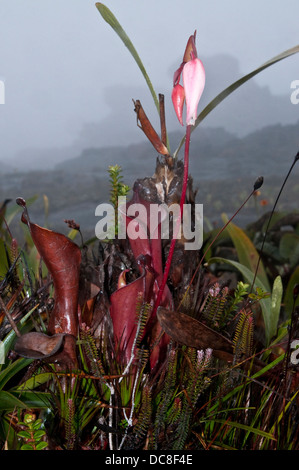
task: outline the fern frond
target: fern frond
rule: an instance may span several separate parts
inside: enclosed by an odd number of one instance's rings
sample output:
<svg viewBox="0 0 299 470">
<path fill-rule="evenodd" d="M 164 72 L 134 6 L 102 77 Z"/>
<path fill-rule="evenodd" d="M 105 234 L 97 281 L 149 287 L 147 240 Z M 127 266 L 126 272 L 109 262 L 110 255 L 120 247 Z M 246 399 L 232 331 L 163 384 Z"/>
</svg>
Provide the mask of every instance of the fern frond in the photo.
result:
<svg viewBox="0 0 299 470">
<path fill-rule="evenodd" d="M 10 256 L 11 264 L 15 264 L 17 261 L 19 257 L 19 253 L 17 240 L 13 238 L 11 241 L 10 248 Z"/>
<path fill-rule="evenodd" d="M 253 332 L 254 328 L 253 315 L 251 311 L 247 311 L 243 308 L 240 312 L 233 339 L 234 351 L 235 356 L 238 357 L 243 354 L 247 356 L 250 356 L 252 352 L 253 342 Z"/>
<path fill-rule="evenodd" d="M 149 351 L 148 349 L 140 348 L 136 348 L 135 355 L 136 358 L 138 363 L 138 367 L 141 369 L 142 369 L 147 365 L 149 357 Z"/>
<path fill-rule="evenodd" d="M 76 434 L 74 421 L 75 415 L 75 409 L 74 402 L 72 398 L 67 399 L 66 417 L 65 428 L 66 442 L 67 442 L 66 446 L 68 450 L 73 450 L 75 442 Z"/>
<path fill-rule="evenodd" d="M 137 423 L 134 428 L 134 432 L 137 438 L 142 438 L 147 432 L 149 426 L 151 422 L 152 404 L 152 397 L 151 388 L 149 385 L 145 385 L 142 392 L 142 398 L 140 411 L 138 417 Z"/>
<path fill-rule="evenodd" d="M 135 341 L 136 343 L 136 347 L 139 347 L 143 337 L 145 328 L 148 320 L 149 319 L 152 308 L 151 304 L 144 302 L 143 303 L 143 298 L 142 294 L 139 294 L 137 299 L 136 310 L 136 314 L 137 332 Z"/>
<path fill-rule="evenodd" d="M 209 290 L 208 294 L 206 298 L 204 307 L 203 312 L 203 316 L 209 325 L 214 327 L 219 325 L 219 323 L 224 314 L 225 309 L 227 305 L 228 295 L 228 287 L 221 289 L 218 283 L 214 283 L 216 284 L 211 288 Z"/>
<path fill-rule="evenodd" d="M 187 397 L 184 397 L 182 409 L 180 416 L 180 417 L 176 431 L 176 438 L 172 446 L 173 450 L 182 450 L 184 447 L 185 442 L 188 436 L 190 429 L 190 420 L 192 415 L 192 411 L 190 406 L 186 398 Z"/>
<path fill-rule="evenodd" d="M 118 227 L 118 198 L 120 196 L 126 196 L 130 190 L 130 187 L 126 185 L 122 182 L 122 168 L 118 165 L 108 166 L 108 172 L 110 176 L 109 182 L 111 186 L 110 193 L 110 203 L 114 206 L 115 212 L 115 232 L 117 235 Z"/>
<path fill-rule="evenodd" d="M 166 376 L 163 385 L 160 401 L 157 408 L 154 424 L 154 439 L 155 445 L 157 448 L 158 441 L 158 437 L 161 430 L 166 425 L 167 421 L 167 414 L 172 402 L 176 384 L 177 370 L 177 361 L 178 357 L 177 350 L 171 349 L 169 353 Z"/>
<path fill-rule="evenodd" d="M 167 423 L 170 425 L 177 423 L 180 418 L 181 413 L 182 409 L 182 402 L 179 396 L 176 398 L 175 398 L 172 406 L 169 412 L 167 419 Z"/>
<path fill-rule="evenodd" d="M 88 359 L 92 374 L 96 377 L 100 377 L 105 375 L 102 363 L 99 357 L 98 350 L 96 345 L 96 341 L 92 334 L 89 330 L 80 330 L 80 337 L 82 344 L 83 349 Z"/>
<path fill-rule="evenodd" d="M 183 449 L 187 438 L 191 429 L 193 410 L 194 410 L 198 399 L 201 393 L 210 385 L 211 381 L 206 375 L 212 360 L 212 350 L 210 349 L 198 351 L 193 348 L 186 348 L 186 355 L 189 365 L 186 369 L 183 380 L 186 385 L 183 391 L 180 415 L 175 435 L 176 437 L 173 447 L 174 450 L 179 450 Z"/>
</svg>

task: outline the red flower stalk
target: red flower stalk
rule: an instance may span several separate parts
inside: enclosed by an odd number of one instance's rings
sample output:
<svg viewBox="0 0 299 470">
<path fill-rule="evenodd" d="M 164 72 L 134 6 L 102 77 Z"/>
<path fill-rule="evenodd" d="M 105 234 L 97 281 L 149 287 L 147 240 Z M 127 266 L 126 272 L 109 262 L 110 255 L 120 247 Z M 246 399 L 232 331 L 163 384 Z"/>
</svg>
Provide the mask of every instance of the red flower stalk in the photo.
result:
<svg viewBox="0 0 299 470">
<path fill-rule="evenodd" d="M 179 231 L 183 214 L 183 208 L 185 201 L 188 183 L 189 163 L 189 150 L 190 144 L 191 126 L 195 124 L 198 104 L 202 94 L 205 84 L 205 71 L 202 62 L 198 58 L 195 44 L 196 34 L 196 30 L 194 34 L 189 37 L 181 65 L 174 73 L 173 82 L 172 100 L 176 114 L 181 124 L 183 124 L 182 116 L 184 100 L 185 98 L 187 111 L 186 122 L 186 133 L 184 159 L 184 170 L 180 208 L 181 218 L 178 218 L 174 235 L 171 241 L 170 248 L 159 292 L 154 307 L 153 315 L 155 315 L 160 304 L 167 281 L 169 273 L 176 242 L 177 235 Z M 183 88 L 179 83 L 182 74 L 183 76 Z"/>
</svg>

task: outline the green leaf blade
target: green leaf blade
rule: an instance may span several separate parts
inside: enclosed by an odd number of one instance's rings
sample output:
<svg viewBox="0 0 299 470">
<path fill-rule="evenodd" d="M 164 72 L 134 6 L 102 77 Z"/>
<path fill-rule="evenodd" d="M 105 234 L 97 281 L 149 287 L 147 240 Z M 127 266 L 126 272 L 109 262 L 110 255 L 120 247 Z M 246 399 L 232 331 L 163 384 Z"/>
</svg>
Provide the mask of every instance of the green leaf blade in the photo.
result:
<svg viewBox="0 0 299 470">
<path fill-rule="evenodd" d="M 299 284 L 299 264 L 293 271 L 288 282 L 285 292 L 283 301 L 286 314 L 286 318 L 291 318 L 291 315 L 294 307 L 299 305 L 299 295 L 296 300 L 294 299 L 293 292 L 294 288 L 296 284 Z"/>
<path fill-rule="evenodd" d="M 240 263 L 244 265 L 254 273 L 258 265 L 258 270 L 257 275 L 265 287 L 268 292 L 270 292 L 271 288 L 262 262 L 259 262 L 259 255 L 253 243 L 242 229 L 231 222 L 226 228 L 226 230 L 231 238 L 234 244 L 237 251 L 238 256 Z M 224 213 L 222 216 L 224 223 L 229 222 L 227 217 Z"/>
<path fill-rule="evenodd" d="M 34 432 L 34 439 L 36 440 L 40 440 L 44 435 L 45 437 L 46 432 L 43 430 L 38 430 Z"/>
<path fill-rule="evenodd" d="M 32 436 L 31 435 L 29 431 L 21 431 L 17 433 L 18 436 L 23 438 L 26 439 L 31 439 Z"/>
<path fill-rule="evenodd" d="M 1 390 L 3 391 L 0 391 L 0 411 L 11 411 L 15 408 L 25 409 L 28 408 L 26 404 L 12 394 L 6 391 Z"/>
<path fill-rule="evenodd" d="M 274 325 L 271 308 L 271 298 L 264 298 L 259 301 L 261 306 L 265 327 L 265 337 L 266 345 L 268 346 L 272 337 L 276 334 L 277 325 Z M 218 257 L 214 257 L 209 260 L 208 264 L 219 263 L 224 263 L 229 264 L 237 269 L 243 276 L 245 280 L 251 284 L 254 280 L 254 273 L 252 273 L 250 269 L 238 262 Z M 254 288 L 261 288 L 265 293 L 268 290 L 257 276 L 255 280 Z"/>
<path fill-rule="evenodd" d="M 32 359 L 19 358 L 4 369 L 0 374 L 0 390 L 2 390 L 6 383 L 11 379 L 20 371 L 24 368 L 26 368 L 32 361 Z"/>
<path fill-rule="evenodd" d="M 263 437 L 272 440 L 276 441 L 276 438 L 272 435 L 274 434 L 269 433 L 255 427 L 236 422 L 228 421 L 224 419 L 215 419 L 214 421 L 220 424 L 224 424 L 228 426 L 243 430 L 245 430 L 252 433 Z"/>
<path fill-rule="evenodd" d="M 102 3 L 96 2 L 96 7 L 105 21 L 110 25 L 120 38 L 131 54 L 136 62 L 141 72 L 144 77 L 154 100 L 158 113 L 159 115 L 159 101 L 150 79 L 142 62 L 139 55 L 130 39 L 114 15 L 109 8 Z"/>
<path fill-rule="evenodd" d="M 52 372 L 48 372 L 44 373 L 40 373 L 33 376 L 28 379 L 17 388 L 17 390 L 21 392 L 35 389 L 36 388 L 53 379 L 54 375 Z"/>
<path fill-rule="evenodd" d="M 44 441 L 40 442 L 36 445 L 36 450 L 44 450 L 48 445 L 48 443 Z"/>
<path fill-rule="evenodd" d="M 277 276 L 274 281 L 272 290 L 271 301 L 271 315 L 273 323 L 273 328 L 274 330 L 276 324 L 276 332 L 274 333 L 277 333 L 278 322 L 279 320 L 281 309 L 281 305 L 283 293 L 283 287 L 282 280 L 280 276 Z"/>
</svg>

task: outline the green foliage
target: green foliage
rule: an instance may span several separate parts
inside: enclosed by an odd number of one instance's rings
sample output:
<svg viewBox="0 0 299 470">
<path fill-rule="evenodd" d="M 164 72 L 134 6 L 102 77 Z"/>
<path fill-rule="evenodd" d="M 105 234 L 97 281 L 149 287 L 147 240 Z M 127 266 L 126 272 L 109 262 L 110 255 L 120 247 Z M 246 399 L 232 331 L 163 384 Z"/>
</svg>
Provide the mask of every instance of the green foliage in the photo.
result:
<svg viewBox="0 0 299 470">
<path fill-rule="evenodd" d="M 227 321 L 227 317 L 225 312 L 227 306 L 228 300 L 228 289 L 227 287 L 220 289 L 219 284 L 217 283 L 212 287 L 210 288 L 208 294 L 206 298 L 202 315 L 205 320 L 209 326 L 216 329 L 222 326 Z M 230 314 L 230 310 L 226 313 Z"/>
<path fill-rule="evenodd" d="M 222 263 L 231 265 L 239 271 L 247 282 L 254 284 L 254 288 L 258 294 L 253 294 L 254 298 L 259 300 L 260 305 L 262 310 L 265 327 L 265 337 L 266 345 L 269 345 L 271 338 L 275 335 L 277 328 L 277 318 L 273 318 L 273 312 L 271 308 L 271 299 L 265 287 L 257 276 L 255 280 L 255 275 L 247 267 L 236 261 L 220 258 L 210 258 L 209 263 L 210 265 L 214 263 Z"/>
<path fill-rule="evenodd" d="M 52 401 L 48 408 L 48 414 L 47 419 L 49 423 L 48 428 L 48 435 L 53 437 L 53 433 L 59 431 L 60 446 L 64 449 L 74 450 L 78 447 L 78 443 L 94 418 L 95 415 L 100 414 L 102 403 L 99 398 L 102 396 L 101 389 L 97 387 L 98 380 L 95 381 L 93 376 L 86 376 L 79 371 L 72 373 L 53 373 L 53 379 L 50 386 L 55 392 L 52 396 Z"/>
<path fill-rule="evenodd" d="M 36 419 L 36 415 L 27 413 L 25 416 L 23 422 L 19 421 L 18 425 L 23 427 L 24 429 L 17 433 L 18 437 L 21 437 L 24 443 L 19 450 L 44 450 L 48 446 L 48 442 L 41 440 L 46 434 L 45 430 L 41 429 L 42 425 L 42 419 Z"/>
<path fill-rule="evenodd" d="M 265 384 L 260 383 L 260 386 L 255 386 L 256 380 L 275 365 L 273 363 L 257 373 L 253 374 L 249 378 L 245 375 L 239 375 L 237 385 L 228 388 L 227 380 L 223 380 L 223 384 L 218 391 L 218 398 L 215 402 L 211 400 L 207 402 L 205 411 L 199 419 L 202 431 L 202 436 L 201 443 L 204 449 L 214 448 L 218 449 L 243 450 L 249 449 L 253 450 L 260 449 L 262 445 L 264 449 L 284 448 L 278 446 L 275 434 L 269 423 L 277 416 L 272 410 L 273 400 L 277 399 L 277 408 L 285 410 L 285 404 L 282 396 L 277 395 L 275 390 Z M 283 360 L 283 356 L 274 362 L 276 365 Z"/>
<path fill-rule="evenodd" d="M 283 287 L 282 280 L 280 276 L 277 276 L 274 281 L 272 290 L 271 299 L 271 316 L 273 320 L 272 320 L 274 324 L 277 327 L 279 323 L 279 319 L 281 311 L 282 300 L 283 294 Z M 275 331 L 275 336 L 277 332 L 278 331 Z"/>
<path fill-rule="evenodd" d="M 292 233 L 285 233 L 281 238 L 279 245 L 279 252 L 283 259 L 289 264 L 292 269 L 296 267 L 299 263 L 299 235 L 295 233 L 291 232 Z"/>
<path fill-rule="evenodd" d="M 285 313 L 285 317 L 289 319 L 293 310 L 293 308 L 299 305 L 299 296 L 296 298 L 294 298 L 294 288 L 298 283 L 299 285 L 299 264 L 292 272 L 288 281 L 284 294 L 283 298 L 283 302 Z"/>
<path fill-rule="evenodd" d="M 234 312 L 238 309 L 238 305 L 242 302 L 247 295 L 249 291 L 250 285 L 247 283 L 242 282 L 244 281 L 239 281 L 234 291 L 234 295 L 229 307 L 229 311 L 232 313 Z"/>
<path fill-rule="evenodd" d="M 242 229 L 231 222 L 227 227 L 226 230 L 229 234 L 234 244 L 237 251 L 238 257 L 240 263 L 245 266 L 253 272 L 254 272 L 258 266 L 257 276 L 268 291 L 270 290 L 270 286 L 267 275 L 264 268 L 263 263 L 259 259 L 259 255 L 254 245 L 250 239 Z M 222 218 L 225 224 L 228 220 L 227 218 L 224 214 Z"/>
<path fill-rule="evenodd" d="M 222 236 L 210 250 L 207 257 L 208 263 L 202 271 L 203 287 L 198 283 L 199 293 L 197 311 L 200 319 L 231 341 L 233 352 L 228 361 L 222 355 L 214 357 L 212 348 L 200 351 L 171 342 L 168 347 L 165 361 L 153 374 L 148 363 L 150 346 L 143 335 L 153 306 L 137 296 L 136 317 L 136 332 L 128 363 L 124 364 L 117 358 L 108 307 L 101 325 L 92 328 L 81 323 L 77 344 L 78 369 L 64 371 L 54 363 L 14 357 L 11 353 L 17 333 L 9 326 L 7 311 L 15 318 L 19 331 L 46 331 L 49 313 L 45 299 L 52 300 L 51 280 L 30 237 L 26 234 L 24 250 L 20 250 L 9 231 L 9 224 L 20 208 L 10 212 L 7 227 L 1 219 L 0 254 L 0 295 L 5 307 L 0 313 L 0 332 L 5 351 L 5 363 L 0 365 L 0 443 L 10 449 L 39 450 L 46 448 L 74 450 L 81 449 L 153 449 L 157 450 L 230 449 L 299 449 L 299 444 L 296 430 L 298 390 L 294 389 L 292 372 L 288 368 L 286 351 L 280 344 L 286 335 L 290 316 L 298 300 L 294 298 L 294 287 L 298 282 L 298 227 L 291 233 L 281 234 L 276 264 L 268 262 L 278 245 L 270 240 L 265 247 L 268 256 L 260 262 L 261 241 L 256 234 L 251 238 L 249 233 L 232 224 L 228 226 L 227 231 L 236 259 L 227 259 L 214 253 L 228 237 Z M 277 62 L 299 51 L 298 45 L 274 58 L 231 85 L 217 96 L 198 116 L 195 127 L 220 103 L 236 89 L 258 73 Z M 100 2 L 97 7 L 105 21 L 114 29 L 133 56 L 146 80 L 159 112 L 158 100 L 144 67 L 132 43 L 111 11 Z M 93 273 L 92 282 L 98 283 L 102 273 L 98 266 L 105 271 L 97 299 L 103 301 L 102 309 L 107 309 L 103 299 L 106 285 L 113 285 L 113 250 L 106 261 L 95 259 L 85 267 Z M 123 184 L 121 167 L 115 165 L 108 168 L 111 187 L 110 200 L 117 212 L 119 196 L 127 196 L 130 187 Z M 210 275 L 218 277 L 229 267 L 239 281 L 228 288 L 217 282 L 210 285 Z M 264 326 L 257 326 L 253 315 L 261 309 Z M 265 363 L 259 362 L 256 370 L 253 356 L 262 352 Z M 266 338 L 261 351 L 259 342 L 255 340 L 255 332 Z M 249 356 L 251 363 L 243 370 L 241 362 Z M 288 277 L 283 276 L 281 263 L 288 266 Z M 48 200 L 44 198 L 46 219 L 48 214 Z M 280 375 L 283 371 L 285 381 L 281 384 Z M 173 288 L 174 305 L 178 300 Z M 117 253 L 125 257 L 132 253 Z M 254 272 L 259 262 L 257 277 Z M 190 303 L 195 303 L 188 292 Z M 287 319 L 282 322 L 283 313 Z"/>
<path fill-rule="evenodd" d="M 115 210 L 115 233 L 117 236 L 118 230 L 118 197 L 126 196 L 130 190 L 130 186 L 123 184 L 122 169 L 118 164 L 113 166 L 109 166 L 108 171 L 110 177 L 109 179 L 111 187 L 110 192 L 110 201 L 113 205 Z"/>
<path fill-rule="evenodd" d="M 118 197 L 121 196 L 126 196 L 130 190 L 129 186 L 125 185 L 122 180 L 123 179 L 122 174 L 122 170 L 120 166 L 119 165 L 115 165 L 113 166 L 109 166 L 108 171 L 110 178 L 109 180 L 111 185 L 110 196 L 110 200 L 111 202 L 114 206 L 117 211 L 118 203 Z"/>
<path fill-rule="evenodd" d="M 137 329 L 136 333 L 135 342 L 137 348 L 140 348 L 146 325 L 150 316 L 151 311 L 152 309 L 152 305 L 143 301 L 143 297 L 141 293 L 137 296 L 136 313 L 136 317 Z"/>
<path fill-rule="evenodd" d="M 57 372 L 54 367 L 40 365 L 36 370 L 26 375 L 32 363 L 30 359 L 7 359 L 16 337 L 15 331 L 9 331 L 3 338 L 6 361 L 0 367 L 1 440 L 10 448 L 43 449 L 49 444 L 70 450 L 85 448 L 137 448 L 182 450 L 218 448 L 227 449 L 251 448 L 276 449 L 296 448 L 298 444 L 294 438 L 292 418 L 295 414 L 296 393 L 292 392 L 285 401 L 283 392 L 263 377 L 284 362 L 284 353 L 278 347 L 276 360 L 269 353 L 262 356 L 267 359 L 264 369 L 254 373 L 249 370 L 244 375 L 238 362 L 255 353 L 253 312 L 243 306 L 261 306 L 265 320 L 265 328 L 272 348 L 281 342 L 287 333 L 287 323 L 281 323 L 282 299 L 287 299 L 286 308 L 294 309 L 293 291 L 296 280 L 296 269 L 292 271 L 285 290 L 282 276 L 274 277 L 272 290 L 267 290 L 258 277 L 251 289 L 254 278 L 253 266 L 245 266 L 239 262 L 214 257 L 212 248 L 208 266 L 222 268 L 230 265 L 241 277 L 233 290 L 216 283 L 204 294 L 200 318 L 222 334 L 229 334 L 226 326 L 230 325 L 230 335 L 234 348 L 234 362 L 225 366 L 206 352 L 176 345 L 170 346 L 165 364 L 155 379 L 147 371 L 149 352 L 142 339 L 152 306 L 138 297 L 136 307 L 136 334 L 130 362 L 124 367 L 117 362 L 110 341 L 109 330 L 102 329 L 100 335 L 88 328 L 81 328 L 77 344 L 80 358 L 79 369 L 71 374 Z M 33 247 L 29 242 L 25 253 L 8 244 L 5 253 L 7 265 L 3 271 L 6 287 L 2 294 L 4 301 L 13 307 L 19 299 L 13 295 L 17 286 L 24 284 L 22 295 L 33 296 L 47 275 L 33 254 Z M 22 333 L 37 327 L 46 329 L 46 319 L 37 314 L 37 304 L 33 306 L 19 321 L 18 327 Z M 17 425 L 11 426 L 11 414 L 15 412 L 38 415 L 34 430 L 24 429 L 25 419 L 18 419 Z M 238 257 L 249 245 L 248 240 L 241 233 L 237 251 Z M 120 182 L 117 167 L 113 186 Z M 27 376 L 21 383 L 17 383 L 20 375 Z M 218 247 L 228 239 L 223 237 Z M 275 413 L 270 405 L 275 401 Z M 234 236 L 239 232 L 234 226 Z M 9 277 L 5 269 L 11 269 Z M 287 375 L 288 384 L 292 377 Z"/>
<path fill-rule="evenodd" d="M 165 374 L 164 381 L 164 385 L 161 392 L 158 397 L 158 404 L 155 418 L 154 431 L 154 448 L 157 448 L 159 435 L 164 428 L 170 415 L 171 417 L 170 422 L 173 421 L 173 413 L 171 410 L 175 403 L 175 394 L 176 386 L 177 370 L 178 352 L 172 348 L 168 356 L 167 370 Z"/>
<path fill-rule="evenodd" d="M 104 371 L 95 341 L 95 339 L 92 334 L 90 330 L 81 329 L 80 333 L 80 337 L 82 348 L 88 359 L 88 364 L 86 370 L 91 372 L 94 376 L 99 378 L 105 376 Z"/>
<path fill-rule="evenodd" d="M 239 314 L 239 316 L 233 340 L 234 346 L 234 353 L 237 358 L 242 356 L 243 353 L 246 356 L 250 356 L 252 352 L 253 342 L 254 325 L 253 320 L 253 315 L 251 311 L 248 312 L 243 309 Z"/>
<path fill-rule="evenodd" d="M 136 425 L 134 429 L 134 433 L 137 439 L 142 439 L 147 433 L 151 423 L 152 413 L 152 391 L 150 385 L 145 385 L 142 391 L 142 395 L 140 409 L 138 415 L 138 420 Z"/>
<path fill-rule="evenodd" d="M 189 367 L 185 368 L 185 373 L 183 377 L 183 383 L 186 384 L 183 393 L 180 416 L 175 435 L 175 440 L 173 444 L 173 450 L 183 450 L 185 445 L 186 440 L 190 432 L 190 423 L 193 417 L 193 412 L 196 406 L 196 404 L 200 395 L 210 384 L 210 379 L 206 375 L 206 369 L 208 369 L 211 363 L 211 350 L 201 351 L 197 351 L 188 347 L 186 350 L 186 354 L 189 360 Z"/>
</svg>

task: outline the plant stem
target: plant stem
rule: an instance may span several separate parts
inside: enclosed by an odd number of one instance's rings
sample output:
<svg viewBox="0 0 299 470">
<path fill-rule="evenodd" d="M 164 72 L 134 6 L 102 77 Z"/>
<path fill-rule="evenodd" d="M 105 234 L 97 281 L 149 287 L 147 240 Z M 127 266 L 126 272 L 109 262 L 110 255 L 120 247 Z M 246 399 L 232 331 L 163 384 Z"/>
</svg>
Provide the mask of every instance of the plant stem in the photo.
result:
<svg viewBox="0 0 299 470">
<path fill-rule="evenodd" d="M 168 149 L 170 152 L 170 149 L 167 132 L 166 127 L 165 110 L 164 95 L 159 93 L 160 118 L 161 132 L 161 140 L 162 142 Z"/>
<path fill-rule="evenodd" d="M 184 158 L 184 170 L 182 188 L 181 198 L 180 203 L 180 217 L 178 217 L 173 235 L 170 246 L 169 252 L 165 266 L 163 277 L 154 307 L 152 314 L 154 317 L 161 302 L 163 294 L 167 281 L 174 252 L 176 241 L 180 228 L 183 215 L 183 210 L 187 189 L 188 182 L 189 162 L 190 134 L 191 136 L 191 125 L 188 125 L 186 129 L 185 147 Z"/>
<path fill-rule="evenodd" d="M 291 166 L 286 176 L 280 189 L 276 199 L 269 218 L 268 221 L 264 234 L 260 251 L 260 256 L 259 256 L 255 272 L 253 281 L 252 282 L 250 293 L 252 292 L 254 286 L 258 271 L 261 260 L 261 256 L 264 248 L 264 246 L 272 218 L 279 200 L 285 185 L 295 165 L 299 158 L 299 153 L 298 151 Z"/>
<path fill-rule="evenodd" d="M 195 277 L 203 262 L 209 250 L 221 234 L 245 205 L 252 196 L 253 195 L 255 190 L 253 190 L 239 208 L 233 215 L 226 223 L 217 233 L 208 246 L 205 251 L 200 260 L 194 273 L 183 297 L 178 307 L 178 309 L 179 309 L 193 282 Z"/>
<path fill-rule="evenodd" d="M 3 310 L 7 318 L 8 319 L 11 326 L 15 332 L 18 337 L 21 337 L 21 334 L 16 324 L 5 305 L 1 297 L 0 298 L 0 303 L 1 307 Z"/>
</svg>

